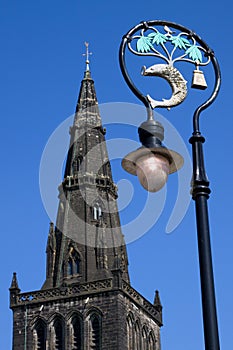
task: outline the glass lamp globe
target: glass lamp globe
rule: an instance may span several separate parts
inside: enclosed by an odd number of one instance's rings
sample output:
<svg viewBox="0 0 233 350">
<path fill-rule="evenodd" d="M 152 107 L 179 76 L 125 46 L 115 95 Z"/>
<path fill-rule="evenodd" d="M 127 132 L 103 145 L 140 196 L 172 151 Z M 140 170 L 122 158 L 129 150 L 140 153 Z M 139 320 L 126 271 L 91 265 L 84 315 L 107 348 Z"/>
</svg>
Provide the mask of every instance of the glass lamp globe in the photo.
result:
<svg viewBox="0 0 233 350">
<path fill-rule="evenodd" d="M 148 154 L 138 158 L 136 162 L 136 173 L 140 182 L 144 189 L 150 192 L 156 192 L 160 190 L 164 186 L 167 181 L 168 176 L 169 172 L 169 160 L 165 157 L 159 154 L 155 154 L 151 152 Z"/>
</svg>

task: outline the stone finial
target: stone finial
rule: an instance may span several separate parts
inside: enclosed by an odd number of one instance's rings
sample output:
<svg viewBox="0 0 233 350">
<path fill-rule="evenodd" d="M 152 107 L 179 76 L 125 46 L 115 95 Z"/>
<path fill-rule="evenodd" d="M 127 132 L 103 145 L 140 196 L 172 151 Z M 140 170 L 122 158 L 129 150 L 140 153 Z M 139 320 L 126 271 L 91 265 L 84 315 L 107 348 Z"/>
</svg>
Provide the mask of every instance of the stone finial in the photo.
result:
<svg viewBox="0 0 233 350">
<path fill-rule="evenodd" d="M 160 320 L 162 326 L 163 321 L 162 318 L 162 305 L 160 300 L 159 291 L 157 290 L 155 291 L 154 306 L 158 313 L 158 317 Z"/>
<path fill-rule="evenodd" d="M 154 306 L 156 306 L 158 308 L 162 309 L 161 301 L 160 300 L 159 291 L 157 290 L 155 291 Z"/>
<path fill-rule="evenodd" d="M 11 284 L 10 289 L 11 290 L 16 290 L 20 291 L 18 284 L 16 272 L 14 272 L 13 275 Z"/>
<path fill-rule="evenodd" d="M 17 297 L 20 292 L 20 290 L 18 284 L 16 273 L 15 271 L 13 274 L 11 285 L 9 289 L 10 293 L 10 308 L 11 308 L 15 305 L 17 304 Z"/>
</svg>

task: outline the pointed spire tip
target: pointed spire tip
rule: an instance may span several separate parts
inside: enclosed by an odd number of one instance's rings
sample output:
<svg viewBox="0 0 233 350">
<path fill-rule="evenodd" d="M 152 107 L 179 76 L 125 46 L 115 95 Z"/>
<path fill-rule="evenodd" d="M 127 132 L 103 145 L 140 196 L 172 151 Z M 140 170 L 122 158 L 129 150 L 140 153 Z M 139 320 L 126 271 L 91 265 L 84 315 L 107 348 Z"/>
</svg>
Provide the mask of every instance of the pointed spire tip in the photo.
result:
<svg viewBox="0 0 233 350">
<path fill-rule="evenodd" d="M 154 305 L 159 306 L 161 306 L 160 295 L 159 297 L 159 292 L 157 289 L 155 292 Z"/>
<path fill-rule="evenodd" d="M 10 289 L 19 289 L 17 278 L 17 276 L 16 272 L 13 272 L 13 275 L 11 284 Z"/>
</svg>

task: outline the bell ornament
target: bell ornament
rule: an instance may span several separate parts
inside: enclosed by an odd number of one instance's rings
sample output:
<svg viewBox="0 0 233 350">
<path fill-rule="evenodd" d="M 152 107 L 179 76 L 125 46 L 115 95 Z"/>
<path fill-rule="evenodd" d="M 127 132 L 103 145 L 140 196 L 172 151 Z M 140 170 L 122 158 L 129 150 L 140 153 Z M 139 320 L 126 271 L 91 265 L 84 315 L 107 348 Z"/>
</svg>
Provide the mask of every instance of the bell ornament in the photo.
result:
<svg viewBox="0 0 233 350">
<path fill-rule="evenodd" d="M 200 89 L 203 90 L 207 88 L 207 85 L 204 74 L 201 70 L 197 69 L 193 71 L 193 76 L 192 83 L 191 87 L 196 89 Z"/>
</svg>

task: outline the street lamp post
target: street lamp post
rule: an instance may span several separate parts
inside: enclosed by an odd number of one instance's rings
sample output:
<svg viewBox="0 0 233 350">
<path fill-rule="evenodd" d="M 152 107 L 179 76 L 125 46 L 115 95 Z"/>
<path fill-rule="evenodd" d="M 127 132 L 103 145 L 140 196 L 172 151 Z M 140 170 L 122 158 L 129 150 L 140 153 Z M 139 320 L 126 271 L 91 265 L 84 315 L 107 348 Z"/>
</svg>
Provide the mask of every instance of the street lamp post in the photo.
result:
<svg viewBox="0 0 233 350">
<path fill-rule="evenodd" d="M 125 80 L 131 90 L 145 105 L 147 112 L 147 121 L 143 123 L 138 130 L 142 147 L 126 156 L 122 162 L 123 168 L 130 173 L 138 176 L 143 187 L 149 191 L 156 192 L 165 184 L 168 174 L 179 170 L 183 164 L 183 158 L 177 153 L 168 149 L 162 145 L 163 137 L 163 128 L 161 124 L 154 120 L 153 108 L 171 108 L 183 102 L 187 93 L 186 81 L 181 74 L 175 67 L 176 62 L 181 61 L 194 64 L 195 68 L 191 87 L 203 90 L 207 87 L 204 75 L 200 68 L 212 63 L 215 79 L 214 88 L 209 98 L 196 109 L 193 118 L 193 133 L 189 141 L 192 145 L 193 164 L 192 197 L 195 203 L 199 258 L 203 319 L 205 346 L 206 350 L 220 350 L 215 295 L 214 280 L 212 262 L 207 201 L 210 193 L 209 182 L 205 170 L 203 150 L 203 144 L 205 140 L 200 131 L 199 122 L 200 113 L 213 103 L 218 93 L 221 81 L 219 65 L 213 52 L 208 46 L 197 34 L 178 24 L 166 21 L 155 20 L 140 23 L 128 31 L 121 41 L 119 55 L 120 67 Z M 143 65 L 141 74 L 145 76 L 149 75 L 156 76 L 166 79 L 172 88 L 172 96 L 169 100 L 157 101 L 149 95 L 144 95 L 135 85 L 130 77 L 126 67 L 125 49 L 138 56 L 154 56 L 159 63 L 147 68 Z M 165 60 L 165 64 L 160 63 Z"/>
</svg>

